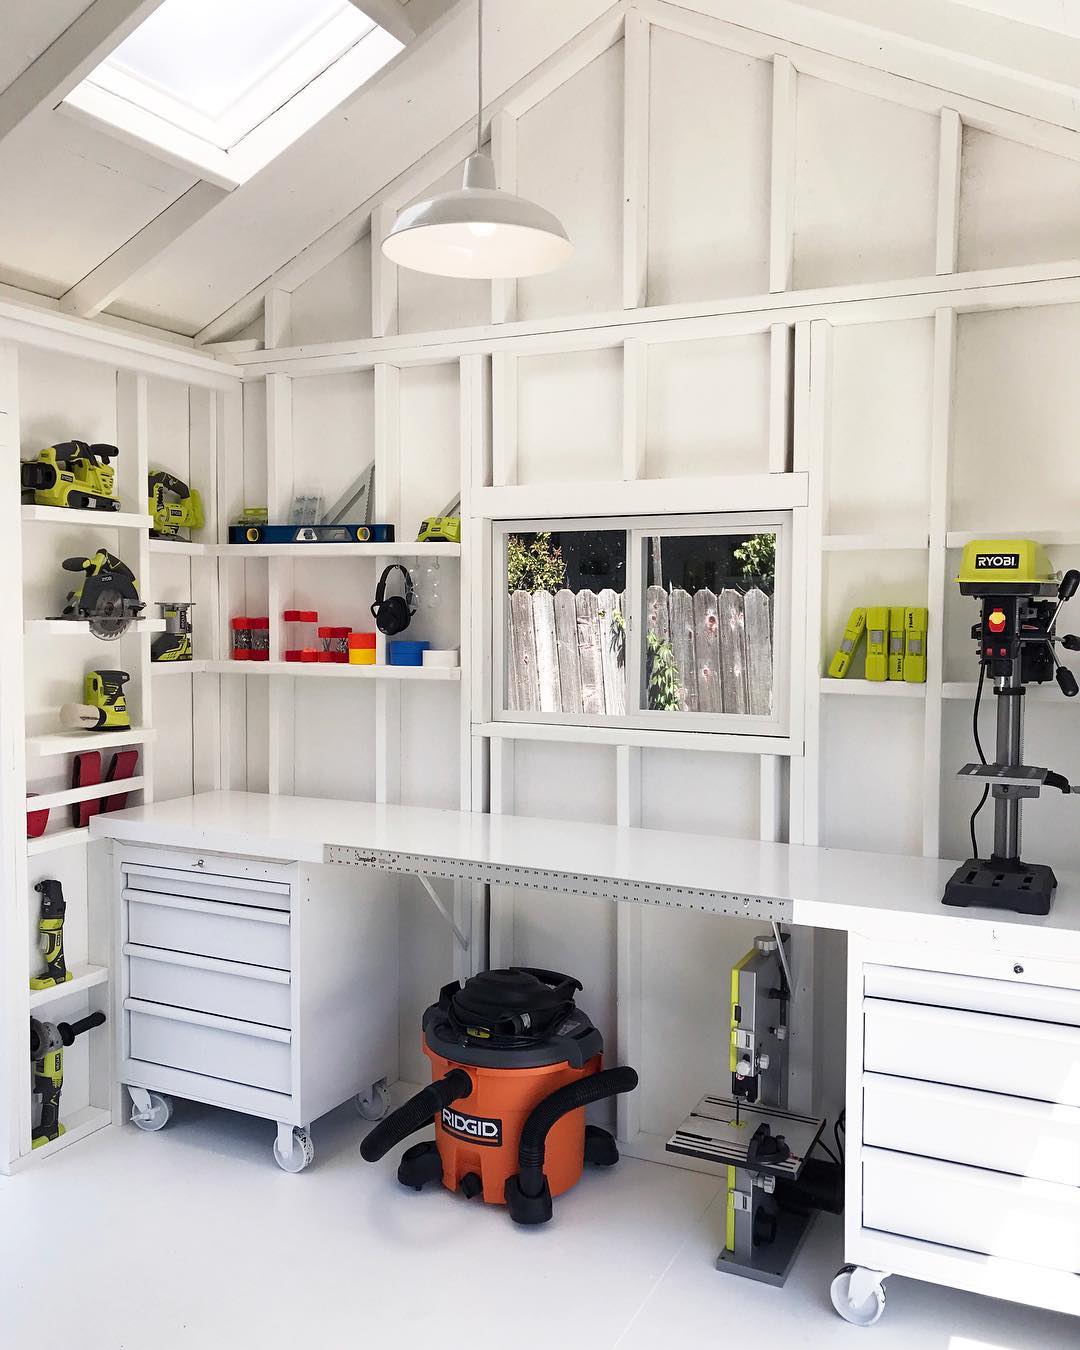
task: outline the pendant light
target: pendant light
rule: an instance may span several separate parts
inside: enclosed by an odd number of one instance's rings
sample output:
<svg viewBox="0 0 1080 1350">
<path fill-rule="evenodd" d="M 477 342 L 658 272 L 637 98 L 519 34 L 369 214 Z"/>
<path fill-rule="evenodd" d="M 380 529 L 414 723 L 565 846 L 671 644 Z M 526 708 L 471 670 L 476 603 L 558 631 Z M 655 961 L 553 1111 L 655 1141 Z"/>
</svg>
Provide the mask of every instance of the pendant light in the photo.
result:
<svg viewBox="0 0 1080 1350">
<path fill-rule="evenodd" d="M 478 0 L 478 102 L 476 151 L 465 163 L 463 188 L 429 198 L 402 210 L 382 245 L 384 255 L 395 264 L 421 272 L 459 278 L 497 279 L 522 277 L 550 271 L 570 259 L 574 248 L 558 218 L 536 203 L 497 188 L 493 160 L 482 152 L 483 90 L 483 0 Z"/>
</svg>

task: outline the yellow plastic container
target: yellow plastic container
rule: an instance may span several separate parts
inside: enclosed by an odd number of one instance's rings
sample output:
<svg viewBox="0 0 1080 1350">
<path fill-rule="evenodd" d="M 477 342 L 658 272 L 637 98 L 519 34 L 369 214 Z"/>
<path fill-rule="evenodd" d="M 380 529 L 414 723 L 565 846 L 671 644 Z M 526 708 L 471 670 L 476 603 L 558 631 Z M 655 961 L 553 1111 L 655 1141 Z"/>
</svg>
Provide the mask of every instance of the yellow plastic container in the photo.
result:
<svg viewBox="0 0 1080 1350">
<path fill-rule="evenodd" d="M 372 665 L 376 664 L 376 651 L 374 647 L 369 648 L 351 648 L 349 651 L 349 663 L 359 665 Z"/>
</svg>

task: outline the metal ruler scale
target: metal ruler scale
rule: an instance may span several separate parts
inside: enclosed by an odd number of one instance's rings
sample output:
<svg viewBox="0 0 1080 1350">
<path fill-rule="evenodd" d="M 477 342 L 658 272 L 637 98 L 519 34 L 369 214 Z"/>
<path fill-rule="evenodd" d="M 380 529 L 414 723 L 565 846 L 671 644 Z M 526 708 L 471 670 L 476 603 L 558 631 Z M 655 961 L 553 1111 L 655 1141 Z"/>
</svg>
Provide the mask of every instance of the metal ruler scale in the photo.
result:
<svg viewBox="0 0 1080 1350">
<path fill-rule="evenodd" d="M 686 909 L 731 917 L 780 922 L 791 922 L 792 900 L 728 892 L 698 889 L 504 864 L 328 844 L 325 856 L 327 863 L 384 872 L 470 881 L 482 884 L 516 886 L 590 898 L 632 902 L 668 908 Z"/>
</svg>

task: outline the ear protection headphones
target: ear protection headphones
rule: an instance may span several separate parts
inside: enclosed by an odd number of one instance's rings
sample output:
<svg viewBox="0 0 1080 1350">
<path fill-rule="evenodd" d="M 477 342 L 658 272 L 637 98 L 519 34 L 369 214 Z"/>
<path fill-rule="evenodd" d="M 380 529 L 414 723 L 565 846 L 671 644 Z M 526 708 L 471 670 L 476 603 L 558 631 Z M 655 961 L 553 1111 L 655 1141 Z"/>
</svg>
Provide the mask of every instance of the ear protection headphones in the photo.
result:
<svg viewBox="0 0 1080 1350">
<path fill-rule="evenodd" d="M 416 612 L 413 582 L 409 571 L 403 564 L 392 564 L 385 568 L 378 582 L 374 601 L 370 609 L 379 630 L 387 636 L 393 636 L 402 632 L 408 627 L 411 619 Z M 386 596 L 387 581 L 395 571 L 400 571 L 404 580 L 404 595 Z"/>
</svg>

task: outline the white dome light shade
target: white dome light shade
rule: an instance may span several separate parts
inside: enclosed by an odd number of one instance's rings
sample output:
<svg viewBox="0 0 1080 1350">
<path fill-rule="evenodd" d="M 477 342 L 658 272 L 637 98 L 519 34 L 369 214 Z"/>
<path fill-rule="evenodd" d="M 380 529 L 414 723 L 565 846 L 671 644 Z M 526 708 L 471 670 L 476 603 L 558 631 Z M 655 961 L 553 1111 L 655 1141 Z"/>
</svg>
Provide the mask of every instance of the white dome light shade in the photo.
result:
<svg viewBox="0 0 1080 1350">
<path fill-rule="evenodd" d="M 466 161 L 463 188 L 419 202 L 403 210 L 382 245 L 384 255 L 395 264 L 426 273 L 466 279 L 501 279 L 534 275 L 550 271 L 568 261 L 574 249 L 558 217 L 531 201 L 497 189 L 493 162 L 488 155 L 475 154 Z"/>
</svg>

